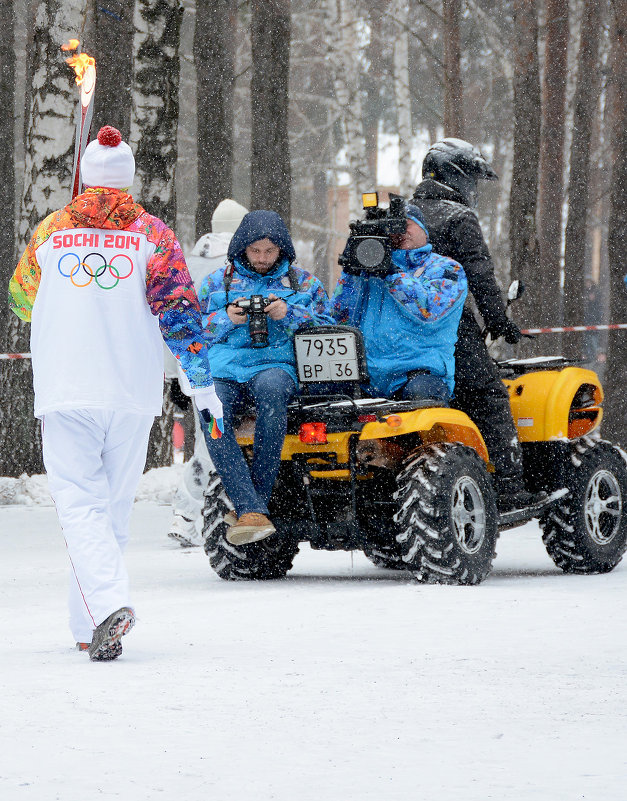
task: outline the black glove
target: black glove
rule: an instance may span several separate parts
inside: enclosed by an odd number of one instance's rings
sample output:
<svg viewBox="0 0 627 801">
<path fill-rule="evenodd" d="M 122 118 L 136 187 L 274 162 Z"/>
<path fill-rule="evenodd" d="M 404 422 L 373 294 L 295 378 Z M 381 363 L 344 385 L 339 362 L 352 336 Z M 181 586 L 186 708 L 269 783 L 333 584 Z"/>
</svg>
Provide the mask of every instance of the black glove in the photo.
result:
<svg viewBox="0 0 627 801">
<path fill-rule="evenodd" d="M 499 325 L 493 326 L 489 329 L 491 336 L 495 339 L 503 337 L 508 344 L 517 344 L 520 340 L 522 336 L 522 333 L 516 324 L 507 318 Z"/>
<path fill-rule="evenodd" d="M 169 396 L 170 394 L 170 399 L 174 405 L 184 412 L 188 409 L 191 399 L 182 392 L 178 379 L 175 378 L 171 380 Z"/>
</svg>

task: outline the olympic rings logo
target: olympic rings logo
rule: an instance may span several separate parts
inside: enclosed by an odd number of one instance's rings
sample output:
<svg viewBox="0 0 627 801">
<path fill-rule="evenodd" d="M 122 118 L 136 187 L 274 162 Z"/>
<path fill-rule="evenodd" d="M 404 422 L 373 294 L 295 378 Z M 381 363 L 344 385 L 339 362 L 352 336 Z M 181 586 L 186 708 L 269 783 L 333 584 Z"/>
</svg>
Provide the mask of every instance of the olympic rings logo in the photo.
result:
<svg viewBox="0 0 627 801">
<path fill-rule="evenodd" d="M 108 263 L 103 255 L 97 252 L 91 252 L 82 261 L 76 253 L 66 253 L 60 257 L 58 264 L 59 273 L 64 277 L 69 279 L 74 286 L 81 288 L 88 286 L 94 281 L 102 290 L 110 290 L 117 286 L 119 282 L 128 278 L 133 272 L 134 267 L 133 262 L 128 255 L 120 253 L 113 256 Z M 69 263 L 63 264 L 64 260 L 72 256 L 77 261 L 70 267 Z M 128 263 L 118 262 L 119 268 L 113 264 L 116 259 L 126 259 Z M 120 271 L 123 265 L 127 272 L 122 275 Z M 94 257 L 103 262 L 94 264 Z M 110 276 L 115 280 L 111 283 L 107 282 Z M 87 276 L 87 281 L 83 280 L 83 273 Z M 67 270 L 69 266 L 69 272 L 64 272 L 62 265 Z"/>
</svg>

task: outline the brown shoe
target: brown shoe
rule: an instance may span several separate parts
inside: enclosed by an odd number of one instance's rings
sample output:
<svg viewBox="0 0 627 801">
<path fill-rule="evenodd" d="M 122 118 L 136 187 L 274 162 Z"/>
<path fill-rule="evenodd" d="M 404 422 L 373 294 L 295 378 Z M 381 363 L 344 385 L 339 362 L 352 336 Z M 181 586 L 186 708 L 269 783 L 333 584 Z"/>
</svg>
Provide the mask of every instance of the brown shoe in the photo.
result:
<svg viewBox="0 0 627 801">
<path fill-rule="evenodd" d="M 258 541 L 264 539 L 274 533 L 275 529 L 271 522 L 265 515 L 258 513 L 244 513 L 239 518 L 236 523 L 230 526 L 227 532 L 226 537 L 227 541 L 234 545 L 241 545 Z"/>
</svg>

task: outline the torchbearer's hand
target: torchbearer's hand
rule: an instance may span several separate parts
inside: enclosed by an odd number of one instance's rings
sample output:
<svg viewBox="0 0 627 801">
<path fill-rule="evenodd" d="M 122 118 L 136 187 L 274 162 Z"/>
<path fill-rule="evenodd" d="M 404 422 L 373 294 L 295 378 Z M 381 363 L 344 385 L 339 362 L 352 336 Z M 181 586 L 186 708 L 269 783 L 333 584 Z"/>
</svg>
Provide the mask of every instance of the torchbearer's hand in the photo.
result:
<svg viewBox="0 0 627 801">
<path fill-rule="evenodd" d="M 214 384 L 208 388 L 196 393 L 194 397 L 199 413 L 210 427 L 210 431 L 212 439 L 217 439 L 221 437 L 224 430 L 223 415 L 223 408 L 222 403 L 217 395 Z"/>
</svg>

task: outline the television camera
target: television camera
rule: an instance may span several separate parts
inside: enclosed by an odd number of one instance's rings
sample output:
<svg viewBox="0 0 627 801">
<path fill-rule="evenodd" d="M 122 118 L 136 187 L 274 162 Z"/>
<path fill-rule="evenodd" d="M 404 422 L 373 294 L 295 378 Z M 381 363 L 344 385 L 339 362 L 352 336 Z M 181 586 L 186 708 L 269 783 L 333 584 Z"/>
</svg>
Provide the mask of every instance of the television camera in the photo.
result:
<svg viewBox="0 0 627 801">
<path fill-rule="evenodd" d="M 363 272 L 378 276 L 386 275 L 390 270 L 392 246 L 391 236 L 404 234 L 406 230 L 407 220 L 404 200 L 400 197 L 391 197 L 388 208 L 380 208 L 378 201 L 378 192 L 362 194 L 362 200 L 366 219 L 349 222 L 350 232 L 344 251 L 337 261 L 345 271 L 359 273 Z"/>
</svg>

